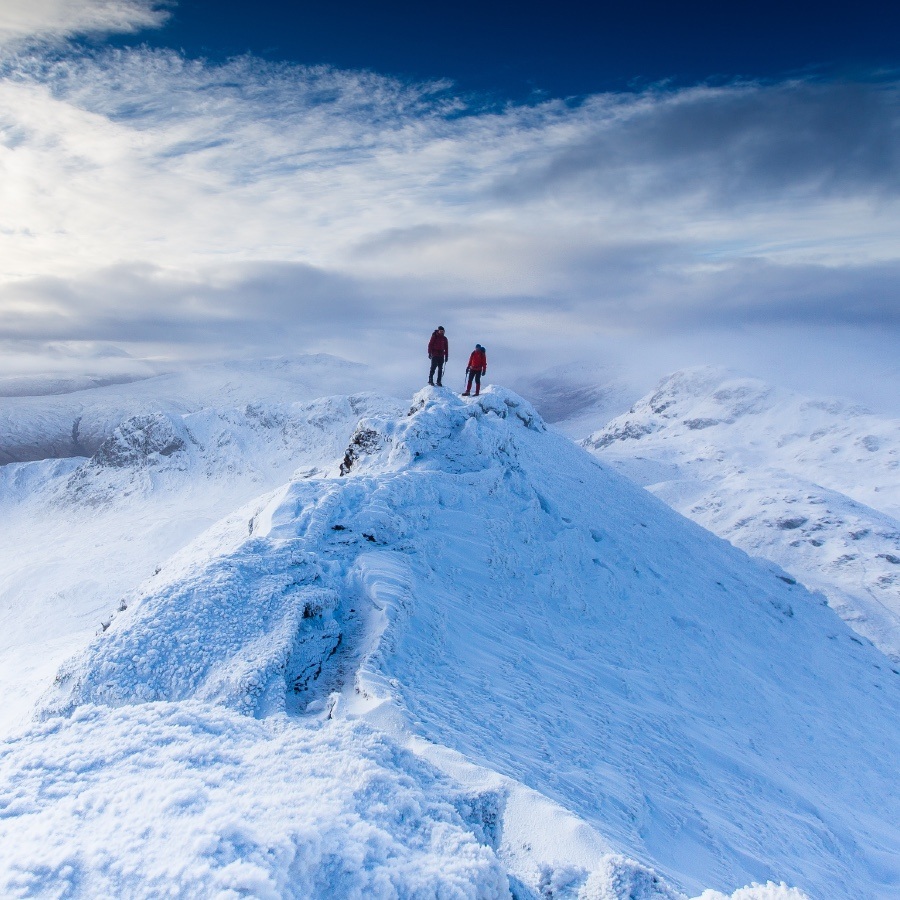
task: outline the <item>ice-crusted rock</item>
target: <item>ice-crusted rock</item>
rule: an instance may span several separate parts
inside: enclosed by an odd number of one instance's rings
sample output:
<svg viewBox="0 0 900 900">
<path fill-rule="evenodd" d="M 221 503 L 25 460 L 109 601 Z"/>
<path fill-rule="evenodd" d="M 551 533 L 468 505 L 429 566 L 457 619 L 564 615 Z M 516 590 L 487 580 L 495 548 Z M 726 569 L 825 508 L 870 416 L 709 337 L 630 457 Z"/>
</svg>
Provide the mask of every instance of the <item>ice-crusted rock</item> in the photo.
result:
<svg viewBox="0 0 900 900">
<path fill-rule="evenodd" d="M 156 465 L 160 460 L 185 449 L 188 441 L 188 436 L 182 422 L 169 415 L 160 413 L 133 417 L 116 428 L 110 438 L 103 442 L 93 458 L 94 465 L 101 467 L 119 468 Z"/>
<path fill-rule="evenodd" d="M 355 462 L 362 456 L 374 453 L 382 447 L 378 431 L 361 422 L 355 430 L 340 466 L 339 471 L 342 476 L 349 474 Z"/>
</svg>

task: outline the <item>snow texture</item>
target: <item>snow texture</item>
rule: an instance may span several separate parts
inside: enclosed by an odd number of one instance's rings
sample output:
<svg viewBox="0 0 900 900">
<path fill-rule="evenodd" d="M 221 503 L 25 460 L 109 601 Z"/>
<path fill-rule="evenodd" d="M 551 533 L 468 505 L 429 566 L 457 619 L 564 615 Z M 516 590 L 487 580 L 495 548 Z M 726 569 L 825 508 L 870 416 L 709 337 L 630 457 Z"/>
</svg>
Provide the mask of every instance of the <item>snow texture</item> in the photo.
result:
<svg viewBox="0 0 900 900">
<path fill-rule="evenodd" d="M 120 897 L 391 898 L 405 897 L 508 898 L 507 878 L 493 850 L 479 843 L 447 796 L 453 794 L 437 771 L 362 724 L 333 723 L 327 728 L 254 722 L 218 707 L 189 703 L 134 706 L 115 711 L 86 706 L 69 721 L 54 720 L 7 742 L 0 750 L 0 844 L 14 850 L 0 867 L 0 889 L 4 897 Z"/>
<path fill-rule="evenodd" d="M 253 403 L 238 409 L 206 409 L 186 415 L 172 413 L 133 417 L 119 424 L 93 457 L 9 464 L 0 468 L 0 679 L 9 693 L 0 710 L 0 729 L 25 717 L 47 681 L 65 658 L 85 645 L 99 628 L 106 626 L 116 608 L 130 603 L 128 594 L 161 567 L 165 560 L 224 516 L 234 514 L 247 535 L 260 493 L 280 487 L 293 475 L 304 478 L 334 470 L 360 415 L 379 411 L 400 412 L 403 404 L 373 395 L 354 395 L 293 404 Z"/>
<path fill-rule="evenodd" d="M 125 579 L 100 632 L 64 665 L 40 704 L 38 721 L 14 729 L 0 747 L 0 844 L 15 851 L 0 858 L 0 893 L 7 896 L 510 897 L 520 900 L 681 900 L 704 891 L 703 900 L 894 898 L 900 885 L 900 809 L 895 760 L 900 757 L 900 676 L 812 593 L 680 516 L 548 427 L 523 398 L 494 386 L 475 399 L 426 388 L 400 411 L 384 400 L 331 400 L 292 411 L 313 438 L 290 459 L 302 469 L 279 485 L 260 479 L 261 496 L 241 499 L 213 526 L 182 534 L 179 546 L 138 585 Z M 187 486 L 207 483 L 210 497 L 235 481 L 235 501 L 254 462 L 288 452 L 274 432 L 208 411 L 126 422 L 92 462 L 40 462 L 6 467 L 4 497 L 13 512 L 53 495 L 61 512 L 96 511 L 109 527 L 161 501 L 171 520 L 192 506 Z M 221 476 L 214 441 L 191 442 L 200 422 L 224 422 L 241 447 Z M 121 555 L 134 577 L 139 550 Z"/>
<path fill-rule="evenodd" d="M 832 606 L 861 635 L 871 640 L 896 663 L 900 662 L 900 421 L 880 418 L 843 402 L 805 398 L 719 369 L 703 368 L 682 371 L 664 380 L 656 391 L 588 438 L 583 445 L 687 516 L 755 556 L 775 562 L 810 589 L 823 592 Z"/>
</svg>

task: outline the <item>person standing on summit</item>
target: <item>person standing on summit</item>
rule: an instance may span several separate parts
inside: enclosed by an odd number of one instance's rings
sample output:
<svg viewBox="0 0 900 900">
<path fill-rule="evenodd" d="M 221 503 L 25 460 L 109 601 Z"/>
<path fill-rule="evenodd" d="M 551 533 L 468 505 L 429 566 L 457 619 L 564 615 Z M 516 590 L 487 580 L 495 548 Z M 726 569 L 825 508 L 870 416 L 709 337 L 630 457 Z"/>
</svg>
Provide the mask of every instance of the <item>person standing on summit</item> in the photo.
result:
<svg viewBox="0 0 900 900">
<path fill-rule="evenodd" d="M 475 396 L 478 396 L 480 392 L 480 383 L 482 375 L 486 374 L 487 363 L 485 347 L 477 343 L 475 350 L 471 353 L 466 371 L 468 380 L 466 390 L 462 396 L 470 396 L 473 380 L 475 384 Z"/>
<path fill-rule="evenodd" d="M 437 372 L 437 386 L 442 386 L 442 377 L 444 365 L 449 360 L 449 347 L 443 326 L 439 326 L 431 335 L 428 346 L 428 355 L 431 362 L 428 384 L 434 386 L 435 382 L 434 377 Z"/>
</svg>

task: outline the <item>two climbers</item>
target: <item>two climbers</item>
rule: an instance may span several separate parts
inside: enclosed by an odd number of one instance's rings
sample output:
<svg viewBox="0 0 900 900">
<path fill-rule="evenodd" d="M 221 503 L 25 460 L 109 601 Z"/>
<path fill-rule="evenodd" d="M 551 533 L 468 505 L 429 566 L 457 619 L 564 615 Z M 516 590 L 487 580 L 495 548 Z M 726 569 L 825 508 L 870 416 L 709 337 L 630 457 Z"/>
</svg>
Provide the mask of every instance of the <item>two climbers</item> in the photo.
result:
<svg viewBox="0 0 900 900">
<path fill-rule="evenodd" d="M 428 355 L 431 363 L 428 380 L 430 386 L 442 386 L 443 368 L 449 357 L 449 346 L 444 327 L 439 325 L 433 332 L 428 344 Z M 475 396 L 479 395 L 481 378 L 486 372 L 487 364 L 485 347 L 476 343 L 476 347 L 470 356 L 466 370 L 467 386 L 463 396 L 471 396 L 473 381 L 475 385 Z M 435 382 L 435 373 L 437 377 Z"/>
</svg>

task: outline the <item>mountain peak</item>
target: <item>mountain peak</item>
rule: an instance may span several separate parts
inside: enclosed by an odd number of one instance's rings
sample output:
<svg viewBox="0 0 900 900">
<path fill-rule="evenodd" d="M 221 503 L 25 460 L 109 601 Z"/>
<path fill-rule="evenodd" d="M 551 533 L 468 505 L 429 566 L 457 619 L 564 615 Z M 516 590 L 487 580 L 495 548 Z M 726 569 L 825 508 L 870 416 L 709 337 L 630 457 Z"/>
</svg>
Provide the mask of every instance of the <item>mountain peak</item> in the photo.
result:
<svg viewBox="0 0 900 900">
<path fill-rule="evenodd" d="M 382 418 L 360 420 L 341 463 L 341 474 L 381 471 L 401 466 L 432 467 L 459 471 L 470 465 L 474 469 L 481 469 L 491 457 L 514 452 L 511 437 L 520 427 L 539 433 L 547 430 L 542 419 L 530 403 L 510 390 L 490 386 L 477 397 L 466 398 L 438 388 L 425 388 L 414 395 L 407 417 L 400 419 Z"/>
</svg>

